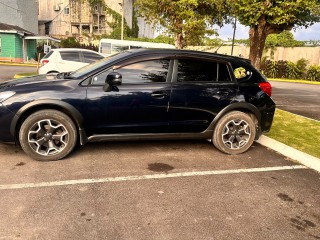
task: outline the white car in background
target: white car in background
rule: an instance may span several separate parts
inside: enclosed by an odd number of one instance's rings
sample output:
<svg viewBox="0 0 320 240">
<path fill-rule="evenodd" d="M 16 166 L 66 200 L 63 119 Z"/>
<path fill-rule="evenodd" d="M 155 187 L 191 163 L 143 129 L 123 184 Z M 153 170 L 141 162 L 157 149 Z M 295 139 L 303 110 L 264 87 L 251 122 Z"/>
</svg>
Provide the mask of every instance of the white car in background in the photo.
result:
<svg viewBox="0 0 320 240">
<path fill-rule="evenodd" d="M 91 50 L 75 48 L 59 48 L 57 49 L 53 49 L 41 59 L 40 64 L 41 62 L 41 66 L 39 69 L 39 74 L 57 73 L 66 72 L 70 72 L 74 71 L 91 63 L 106 57 L 102 54 Z"/>
</svg>

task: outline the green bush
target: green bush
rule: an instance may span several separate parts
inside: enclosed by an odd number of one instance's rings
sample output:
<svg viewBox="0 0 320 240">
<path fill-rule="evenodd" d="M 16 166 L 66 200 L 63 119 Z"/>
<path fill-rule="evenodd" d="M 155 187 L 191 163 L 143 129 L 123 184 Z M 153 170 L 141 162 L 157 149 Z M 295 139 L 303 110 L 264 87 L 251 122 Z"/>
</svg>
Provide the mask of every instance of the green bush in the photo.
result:
<svg viewBox="0 0 320 240">
<path fill-rule="evenodd" d="M 307 79 L 313 81 L 320 81 L 320 66 L 318 65 L 311 65 L 308 70 L 307 73 Z"/>
<path fill-rule="evenodd" d="M 73 37 L 69 37 L 69 38 L 61 40 L 60 46 L 63 48 L 79 48 L 88 49 L 96 51 L 98 51 L 98 46 L 94 46 L 93 44 L 84 44 L 80 43 L 77 39 Z"/>
<path fill-rule="evenodd" d="M 278 75 L 278 65 L 276 61 L 270 61 L 268 65 L 267 63 L 267 74 L 273 78 L 276 78 Z"/>
<path fill-rule="evenodd" d="M 264 60 L 261 66 L 261 69 L 265 76 L 269 78 L 279 78 L 298 79 L 302 79 L 314 81 L 320 81 L 320 66 L 316 65 L 313 65 L 308 68 L 307 69 L 308 62 L 307 60 L 302 58 L 303 59 L 298 60 L 296 63 L 288 61 L 278 61 Z"/>
<path fill-rule="evenodd" d="M 298 78 L 301 79 L 305 79 L 307 71 L 308 62 L 309 61 L 303 58 L 302 58 L 298 60 L 296 64 L 298 72 Z"/>
<path fill-rule="evenodd" d="M 286 62 L 285 70 L 284 74 L 285 78 L 293 79 L 297 79 L 299 75 L 299 70 L 296 64 L 292 62 L 288 61 L 289 62 Z"/>
<path fill-rule="evenodd" d="M 285 72 L 287 72 L 287 68 L 288 62 L 283 60 L 281 60 L 277 62 L 278 68 L 278 74 L 277 78 L 285 78 L 287 73 Z"/>
</svg>

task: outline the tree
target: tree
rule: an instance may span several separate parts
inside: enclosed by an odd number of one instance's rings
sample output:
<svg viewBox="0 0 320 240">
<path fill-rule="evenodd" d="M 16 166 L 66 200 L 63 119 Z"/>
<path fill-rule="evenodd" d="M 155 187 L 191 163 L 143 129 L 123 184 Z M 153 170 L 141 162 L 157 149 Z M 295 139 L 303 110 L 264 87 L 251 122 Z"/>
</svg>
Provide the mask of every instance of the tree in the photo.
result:
<svg viewBox="0 0 320 240">
<path fill-rule="evenodd" d="M 320 4 L 319 0 L 230 0 L 230 4 L 233 8 L 234 13 L 238 18 L 241 24 L 245 25 L 250 27 L 249 33 L 250 43 L 250 60 L 256 68 L 260 69 L 261 59 L 265 44 L 266 38 L 269 34 L 280 33 L 284 30 L 290 30 L 293 28 L 303 27 L 307 28 L 320 20 Z"/>
<path fill-rule="evenodd" d="M 301 47 L 305 45 L 303 41 L 299 41 L 295 40 L 293 35 L 290 31 L 286 30 L 285 30 L 279 34 L 271 34 L 267 36 L 265 46 L 266 48 L 285 47 Z"/>
<path fill-rule="evenodd" d="M 225 0 L 137 0 L 135 6 L 139 14 L 143 17 L 150 23 L 159 24 L 165 28 L 169 34 L 173 36 L 174 38 L 176 48 L 181 49 L 191 44 L 197 44 L 201 43 L 205 35 L 211 35 L 217 33 L 212 29 L 213 24 L 217 24 L 221 25 L 227 18 L 226 12 L 227 14 L 230 10 Z"/>
</svg>

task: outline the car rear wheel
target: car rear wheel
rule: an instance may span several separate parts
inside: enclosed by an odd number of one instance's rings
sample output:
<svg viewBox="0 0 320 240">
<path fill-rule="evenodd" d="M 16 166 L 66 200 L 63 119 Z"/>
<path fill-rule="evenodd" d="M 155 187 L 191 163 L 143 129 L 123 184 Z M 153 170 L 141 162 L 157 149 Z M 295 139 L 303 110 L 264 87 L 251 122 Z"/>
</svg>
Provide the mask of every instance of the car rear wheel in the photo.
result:
<svg viewBox="0 0 320 240">
<path fill-rule="evenodd" d="M 213 134 L 212 141 L 215 147 L 221 151 L 228 154 L 240 154 L 248 150 L 251 146 L 255 138 L 256 130 L 254 122 L 251 117 L 247 114 L 239 111 L 233 111 L 228 113 L 220 119 L 217 123 Z"/>
<path fill-rule="evenodd" d="M 36 160 L 43 161 L 50 161 L 62 159 L 70 153 L 76 145 L 77 139 L 77 130 L 72 120 L 65 114 L 56 110 L 42 110 L 32 114 L 24 120 L 20 129 L 19 136 L 20 144 L 23 150 L 31 157 Z"/>
</svg>

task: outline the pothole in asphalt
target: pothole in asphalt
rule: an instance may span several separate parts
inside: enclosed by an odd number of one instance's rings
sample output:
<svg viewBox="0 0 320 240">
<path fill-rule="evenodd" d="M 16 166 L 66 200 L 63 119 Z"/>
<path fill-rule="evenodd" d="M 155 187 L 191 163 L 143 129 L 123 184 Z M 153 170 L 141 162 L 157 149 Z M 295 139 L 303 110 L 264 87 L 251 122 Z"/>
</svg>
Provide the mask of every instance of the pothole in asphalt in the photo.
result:
<svg viewBox="0 0 320 240">
<path fill-rule="evenodd" d="M 27 163 L 21 162 L 19 163 L 18 163 L 14 166 L 22 166 L 26 164 Z"/>
<path fill-rule="evenodd" d="M 170 171 L 174 169 L 174 167 L 170 165 L 162 163 L 151 163 L 153 164 L 148 164 L 148 168 L 146 169 L 148 169 L 155 172 L 163 172 L 168 173 L 168 171 Z"/>
</svg>

